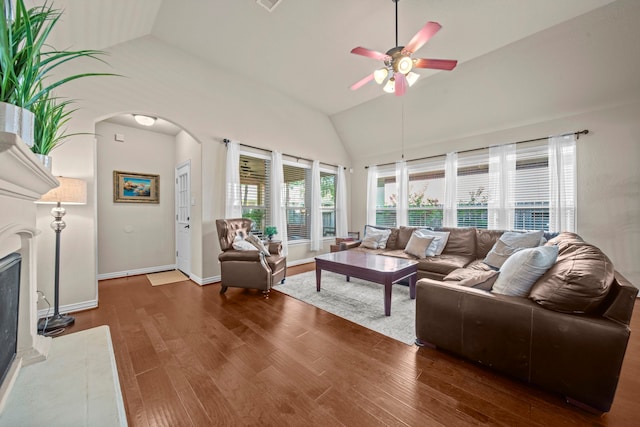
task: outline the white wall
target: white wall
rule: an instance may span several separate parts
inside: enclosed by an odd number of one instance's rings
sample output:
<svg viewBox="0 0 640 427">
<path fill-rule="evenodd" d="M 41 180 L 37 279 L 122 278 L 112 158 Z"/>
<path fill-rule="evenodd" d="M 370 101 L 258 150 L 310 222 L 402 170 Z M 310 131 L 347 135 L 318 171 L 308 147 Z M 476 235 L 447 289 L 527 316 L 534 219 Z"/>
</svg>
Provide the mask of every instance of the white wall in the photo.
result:
<svg viewBox="0 0 640 427">
<path fill-rule="evenodd" d="M 119 73 L 125 77 L 103 77 L 75 81 L 60 91 L 60 95 L 79 99 L 81 109 L 74 114 L 69 131 L 94 133 L 96 123 L 121 112 L 151 113 L 175 123 L 191 135 L 201 146 L 201 197 L 198 201 L 202 218 L 201 241 L 193 244 L 201 246 L 201 266 L 194 260 L 196 269 L 201 269 L 203 283 L 210 282 L 220 275 L 217 258 L 219 251 L 214 220 L 224 216 L 224 183 L 225 151 L 222 138 L 232 138 L 251 145 L 335 164 L 350 166 L 350 160 L 328 117 L 268 88 L 216 69 L 151 37 L 146 37 L 113 47 L 107 60 L 111 66 L 103 71 Z M 75 242 L 74 248 L 65 248 L 61 276 L 63 281 L 62 304 L 70 305 L 97 299 L 96 275 L 97 271 L 97 198 L 96 193 L 97 149 L 92 136 L 79 136 L 52 152 L 55 173 L 83 178 L 89 181 L 89 203 L 74 210 L 74 225 L 64 232 Z M 52 265 L 43 263 L 37 272 L 44 286 L 53 281 Z M 79 61 L 70 72 L 97 71 L 96 64 Z M 48 211 L 39 208 L 39 228 L 48 231 Z M 52 245 L 52 238 L 45 231 L 41 249 Z M 296 261 L 293 252 L 289 259 Z M 191 181 L 195 186 L 195 173 Z"/>
<path fill-rule="evenodd" d="M 112 275 L 119 272 L 121 276 L 142 269 L 147 270 L 175 264 L 175 243 L 174 228 L 175 203 L 174 191 L 175 151 L 176 137 L 108 122 L 100 122 L 96 124 L 97 144 L 98 269 L 98 275 Z M 159 203 L 115 203 L 113 199 L 114 186 L 113 179 L 113 171 L 120 171 L 159 175 Z M 116 133 L 124 136 L 124 142 L 116 141 L 114 137 Z"/>
</svg>

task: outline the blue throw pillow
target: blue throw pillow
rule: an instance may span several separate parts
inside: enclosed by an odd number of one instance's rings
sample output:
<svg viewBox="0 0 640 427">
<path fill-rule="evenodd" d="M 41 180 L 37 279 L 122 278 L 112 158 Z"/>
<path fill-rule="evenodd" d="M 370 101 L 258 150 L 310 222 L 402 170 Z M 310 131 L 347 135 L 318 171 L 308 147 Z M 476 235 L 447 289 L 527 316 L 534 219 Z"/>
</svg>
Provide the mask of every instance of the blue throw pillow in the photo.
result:
<svg viewBox="0 0 640 427">
<path fill-rule="evenodd" d="M 558 254 L 558 246 L 542 246 L 533 248 L 519 250 L 509 257 L 506 260 L 500 269 L 500 273 L 493 286 L 492 292 L 512 296 L 528 296 L 530 290 L 533 285 L 556 261 Z"/>
</svg>

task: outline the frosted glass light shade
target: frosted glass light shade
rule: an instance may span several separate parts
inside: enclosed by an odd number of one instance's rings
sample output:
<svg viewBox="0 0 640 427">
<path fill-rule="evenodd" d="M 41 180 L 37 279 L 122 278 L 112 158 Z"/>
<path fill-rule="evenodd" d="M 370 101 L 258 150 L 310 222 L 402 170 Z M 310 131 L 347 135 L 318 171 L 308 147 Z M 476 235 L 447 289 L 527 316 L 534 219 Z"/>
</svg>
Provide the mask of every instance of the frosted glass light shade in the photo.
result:
<svg viewBox="0 0 640 427">
<path fill-rule="evenodd" d="M 61 185 L 44 194 L 36 203 L 50 204 L 59 202 L 62 204 L 86 204 L 87 200 L 87 186 L 85 180 L 74 178 L 56 177 Z"/>
<path fill-rule="evenodd" d="M 388 75 L 388 71 L 386 68 L 382 68 L 374 71 L 374 80 L 375 80 L 377 84 L 382 84 L 387 77 Z"/>
<path fill-rule="evenodd" d="M 420 76 L 419 74 L 413 72 L 409 72 L 406 77 L 407 82 L 410 87 L 415 83 Z"/>
<path fill-rule="evenodd" d="M 388 93 L 394 93 L 395 91 L 395 79 L 391 77 L 383 88 L 384 91 Z"/>
</svg>

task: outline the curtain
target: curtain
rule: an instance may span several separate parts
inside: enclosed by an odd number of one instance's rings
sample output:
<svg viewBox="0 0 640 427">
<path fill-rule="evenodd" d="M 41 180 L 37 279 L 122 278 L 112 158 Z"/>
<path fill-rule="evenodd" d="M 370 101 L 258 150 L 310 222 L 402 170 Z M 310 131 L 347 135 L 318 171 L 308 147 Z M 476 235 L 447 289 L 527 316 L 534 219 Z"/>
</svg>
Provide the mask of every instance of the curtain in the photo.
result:
<svg viewBox="0 0 640 427">
<path fill-rule="evenodd" d="M 576 145 L 575 134 L 564 136 L 550 137 L 548 141 L 549 175 L 549 231 L 556 232 L 567 231 L 576 233 Z"/>
<path fill-rule="evenodd" d="M 368 171 L 367 196 L 367 224 L 372 225 L 376 225 L 377 192 L 377 185 L 378 175 L 377 166 L 369 166 Z"/>
<path fill-rule="evenodd" d="M 346 237 L 348 234 L 347 199 L 346 188 L 346 175 L 344 169 L 341 165 L 338 165 L 336 189 L 336 237 Z"/>
<path fill-rule="evenodd" d="M 456 195 L 457 187 L 457 153 L 453 152 L 446 155 L 445 166 L 445 197 L 443 211 L 443 226 L 448 227 L 457 227 L 457 199 Z"/>
<path fill-rule="evenodd" d="M 311 241 L 310 248 L 311 251 L 318 251 L 322 249 L 322 226 L 321 193 L 320 170 L 320 165 L 318 159 L 312 162 L 311 176 L 311 189 L 310 230 L 310 237 Z"/>
<path fill-rule="evenodd" d="M 284 193 L 284 175 L 282 158 L 282 154 L 276 151 L 272 151 L 272 169 L 270 185 L 270 197 L 271 221 L 278 231 L 276 238 L 282 242 L 282 253 L 285 257 L 288 253 L 287 219 L 286 210 L 286 202 L 283 197 Z"/>
<path fill-rule="evenodd" d="M 516 158 L 516 148 L 515 144 L 510 144 L 490 147 L 489 156 L 488 229 L 511 230 L 514 228 L 515 204 Z"/>
<path fill-rule="evenodd" d="M 406 161 L 398 161 L 396 164 L 396 170 L 395 174 L 396 178 L 397 197 L 396 204 L 396 226 L 406 226 L 408 222 L 408 170 Z"/>
<path fill-rule="evenodd" d="M 226 188 L 225 211 L 225 218 L 242 218 L 241 194 L 240 173 L 239 169 L 240 149 L 240 144 L 236 141 L 232 141 L 227 144 L 226 173 Z"/>
</svg>

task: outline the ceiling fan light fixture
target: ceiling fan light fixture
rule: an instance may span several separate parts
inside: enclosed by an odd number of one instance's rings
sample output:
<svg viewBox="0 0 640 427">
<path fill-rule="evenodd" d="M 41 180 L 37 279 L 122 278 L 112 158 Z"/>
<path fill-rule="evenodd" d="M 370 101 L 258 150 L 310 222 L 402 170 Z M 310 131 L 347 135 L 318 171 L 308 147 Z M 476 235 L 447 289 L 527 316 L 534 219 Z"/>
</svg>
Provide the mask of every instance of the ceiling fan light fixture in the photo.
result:
<svg viewBox="0 0 640 427">
<path fill-rule="evenodd" d="M 410 72 L 406 75 L 406 79 L 409 86 L 410 87 L 417 81 L 420 76 L 419 74 L 413 72 Z"/>
<path fill-rule="evenodd" d="M 388 68 L 381 68 L 374 71 L 374 80 L 375 80 L 377 84 L 382 84 L 387 77 L 389 73 L 387 69 Z"/>
<path fill-rule="evenodd" d="M 394 93 L 395 91 L 395 80 L 393 77 L 389 79 L 383 88 L 383 91 L 387 93 Z"/>
<path fill-rule="evenodd" d="M 397 67 L 398 71 L 406 75 L 408 73 L 412 70 L 413 66 L 413 62 L 411 58 L 408 56 L 403 56 L 398 60 Z"/>
<path fill-rule="evenodd" d="M 136 122 L 144 126 L 152 126 L 155 122 L 158 119 L 155 117 L 143 115 L 135 114 L 133 116 Z"/>
</svg>

